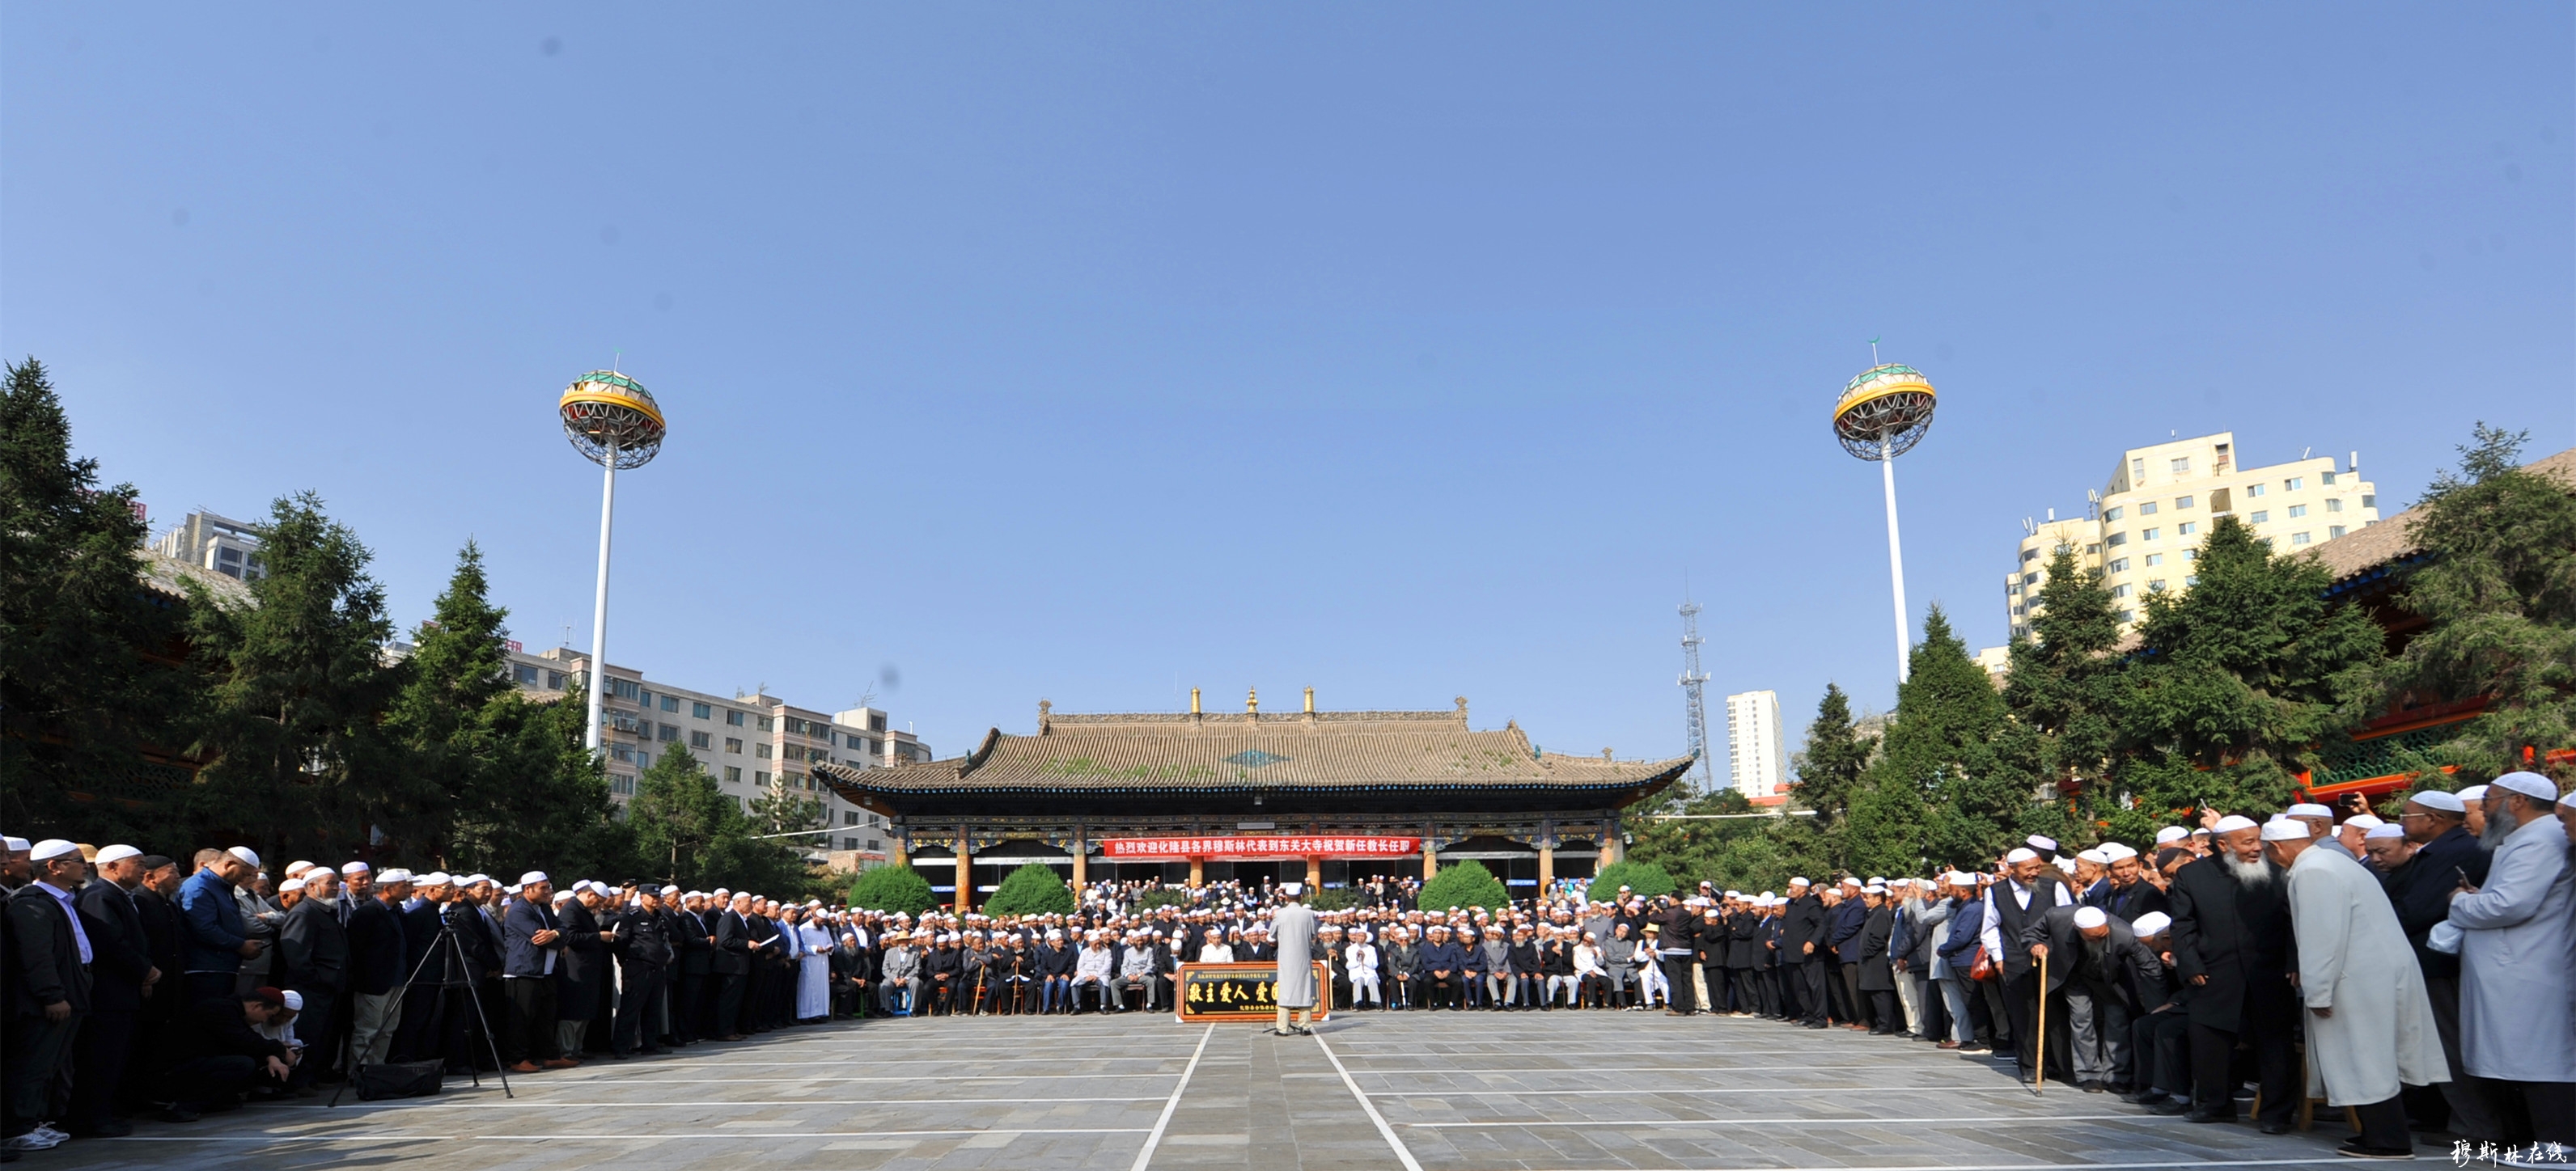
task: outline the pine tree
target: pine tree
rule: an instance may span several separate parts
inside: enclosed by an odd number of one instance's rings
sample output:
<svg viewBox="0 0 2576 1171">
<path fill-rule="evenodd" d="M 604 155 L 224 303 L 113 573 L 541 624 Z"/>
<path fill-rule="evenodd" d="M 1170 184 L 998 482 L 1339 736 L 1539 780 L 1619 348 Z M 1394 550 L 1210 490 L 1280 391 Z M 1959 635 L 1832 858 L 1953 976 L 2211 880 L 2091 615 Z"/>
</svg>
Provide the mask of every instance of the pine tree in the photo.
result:
<svg viewBox="0 0 2576 1171">
<path fill-rule="evenodd" d="M 708 848 L 720 838 L 741 838 L 748 832 L 740 804 L 722 792 L 716 780 L 685 747 L 675 745 L 654 761 L 638 778 L 637 791 L 627 806 L 626 822 L 641 860 L 669 883 L 690 887 L 707 887 L 705 867 Z"/>
<path fill-rule="evenodd" d="M 185 672 L 177 665 L 176 614 L 148 599 L 141 587 L 143 525 L 129 484 L 100 489 L 96 460 L 72 458 L 69 419 L 41 363 L 33 358 L 8 366 L 0 397 L 0 820 L 21 836 L 157 842 L 174 852 L 194 840 L 169 792 L 134 788 L 136 778 L 152 771 L 146 749 L 167 753 L 185 740 L 181 726 L 193 699 Z"/>
<path fill-rule="evenodd" d="M 2044 831 L 2061 840 L 2082 841 L 2096 836 L 2084 822 L 2118 813 L 2119 805 L 2108 789 L 2126 677 L 2124 660 L 2116 653 L 2120 619 L 2100 571 L 2079 567 L 2071 545 L 2056 548 L 2031 614 L 2031 637 L 2014 639 L 2004 699 L 2010 720 L 1996 745 L 2001 765 L 2025 794 L 2041 787 L 2074 794 L 2074 802 L 2054 802 L 2033 808 L 2018 828 Z M 2149 817 L 2146 832 L 2164 823 Z M 2134 835 L 2140 826 L 2123 827 Z"/>
<path fill-rule="evenodd" d="M 1829 825 L 1841 817 L 1854 790 L 1859 786 L 1877 739 L 1859 735 L 1854 728 L 1848 696 L 1831 682 L 1807 731 L 1805 745 L 1798 762 L 1797 781 L 1790 794 L 1795 803 L 1815 812 Z"/>
<path fill-rule="evenodd" d="M 458 836 L 473 842 L 498 830 L 489 824 L 490 798 L 526 783 L 498 731 L 519 713 L 505 710 L 525 704 L 506 676 L 506 611 L 491 604 L 480 549 L 470 540 L 460 553 L 448 587 L 437 599 L 433 619 L 416 630 L 408 678 L 393 703 L 386 727 L 411 755 L 396 825 L 387 827 L 397 847 L 416 846 L 421 854 L 452 862 Z"/>
<path fill-rule="evenodd" d="M 2354 724 L 2403 704 L 2491 696 L 2487 708 L 2448 742 L 2407 762 L 2417 771 L 2447 765 L 2460 767 L 2463 783 L 2526 767 L 2546 769 L 2568 780 L 2569 769 L 2546 763 L 2550 750 L 2576 746 L 2576 499 L 2569 486 L 2518 466 L 2528 432 L 2508 432 L 2479 423 L 2473 444 L 2462 446 L 2460 472 L 2439 475 L 2421 502 L 2423 513 L 2410 536 L 2431 556 L 2403 577 L 2398 602 L 2430 624 L 2356 686 L 2344 714 Z"/>
<path fill-rule="evenodd" d="M 309 492 L 275 501 L 269 521 L 258 529 L 267 575 L 249 584 L 250 604 L 225 605 L 193 583 L 189 624 L 209 701 L 201 743 L 217 757 L 192 795 L 202 825 L 288 856 L 342 853 L 355 849 L 402 808 L 405 756 L 379 726 L 408 673 L 404 665 L 388 663 L 381 650 L 391 633 L 382 590 L 364 571 L 371 555 L 348 528 L 325 517 L 319 497 Z"/>
<path fill-rule="evenodd" d="M 1844 834 L 1845 865 L 1856 871 L 1911 874 L 1928 857 L 1946 862 L 1982 861 L 2010 836 L 2029 802 L 2029 790 L 2002 768 L 1994 747 L 2005 726 L 2003 700 L 1935 604 L 1927 615 L 1922 640 L 1911 650 L 1907 680 L 1899 688 L 1897 706 L 1878 759 L 1869 768 L 1866 793 L 1854 801 Z"/>
</svg>

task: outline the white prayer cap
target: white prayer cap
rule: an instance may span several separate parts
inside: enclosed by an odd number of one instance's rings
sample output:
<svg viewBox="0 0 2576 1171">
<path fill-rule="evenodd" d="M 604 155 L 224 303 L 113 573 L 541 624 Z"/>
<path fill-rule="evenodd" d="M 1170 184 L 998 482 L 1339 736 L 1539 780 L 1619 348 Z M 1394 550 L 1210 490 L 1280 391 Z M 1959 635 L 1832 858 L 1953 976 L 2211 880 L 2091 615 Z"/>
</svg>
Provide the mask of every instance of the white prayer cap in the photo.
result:
<svg viewBox="0 0 2576 1171">
<path fill-rule="evenodd" d="M 305 882 L 300 878 L 289 878 L 277 887 L 278 893 L 301 892 L 305 887 Z"/>
<path fill-rule="evenodd" d="M 1280 889 L 1283 895 L 1290 897 L 1297 897 L 1303 895 L 1304 887 L 1302 882 L 1291 881 L 1281 884 Z"/>
<path fill-rule="evenodd" d="M 2419 804 L 2429 809 L 2452 813 L 2463 813 L 2466 805 L 2458 794 L 2437 790 L 2426 790 L 2415 794 L 2409 798 L 2410 803 Z"/>
<path fill-rule="evenodd" d="M 2119 842 L 2108 842 L 2099 847 L 2099 851 L 2109 863 L 2137 857 L 2138 851 Z"/>
<path fill-rule="evenodd" d="M 554 892 L 551 897 L 551 902 L 557 904 L 563 903 L 575 897 L 575 892 L 568 889 Z"/>
<path fill-rule="evenodd" d="M 2559 796 L 2558 785 L 2541 774 L 2525 771 L 2518 771 L 2496 778 L 2490 785 L 2543 802 L 2555 802 Z"/>
<path fill-rule="evenodd" d="M 2078 859 L 2100 865 L 2107 865 L 2111 859 L 2099 848 L 2082 850 L 2077 855 Z"/>
<path fill-rule="evenodd" d="M 545 872 L 538 870 L 532 870 L 524 873 L 519 880 L 519 884 L 523 887 L 529 885 L 545 883 L 551 881 Z"/>
<path fill-rule="evenodd" d="M 1953 886 L 1962 886 L 1973 885 L 1976 881 L 1975 876 L 1963 871 L 1953 870 L 1945 875 L 1946 884 Z"/>
<path fill-rule="evenodd" d="M 2487 793 L 2488 785 L 2481 784 L 2459 790 L 2456 795 L 2464 804 L 2482 801 Z"/>
<path fill-rule="evenodd" d="M 2364 813 L 2356 815 L 2347 819 L 2343 824 L 2351 826 L 2358 826 L 2366 830 L 2376 829 L 2385 824 L 2384 820 L 2373 815 Z"/>
<path fill-rule="evenodd" d="M 2059 844 L 2052 838 L 2037 834 L 2032 834 L 2025 838 L 2025 843 L 2036 850 L 2045 853 L 2053 853 L 2059 849 Z"/>
<path fill-rule="evenodd" d="M 681 889 L 675 885 L 666 885 L 660 889 L 660 894 L 666 896 L 679 895 L 683 893 Z"/>
<path fill-rule="evenodd" d="M 2369 828 L 2365 836 L 2366 840 L 2400 839 L 2406 835 L 2402 827 L 2392 824 L 2383 824 Z"/>
<path fill-rule="evenodd" d="M 2057 855 L 2052 860 L 2052 865 L 2061 870 L 2069 870 L 2073 868 L 2074 860 L 2063 855 Z"/>
<path fill-rule="evenodd" d="M 46 839 L 35 843 L 31 848 L 31 860 L 41 862 L 68 855 L 77 856 L 79 852 L 78 845 L 65 839 Z"/>
<path fill-rule="evenodd" d="M 1774 892 L 1766 890 L 1760 893 L 1760 898 L 1771 899 L 1776 897 Z"/>
<path fill-rule="evenodd" d="M 133 846 L 125 844 L 112 844 L 100 850 L 93 861 L 102 865 L 143 856 L 142 851 Z"/>
<path fill-rule="evenodd" d="M 457 885 L 470 887 L 476 885 L 490 883 L 494 881 L 489 875 L 479 872 L 465 876 L 457 881 Z"/>
<path fill-rule="evenodd" d="M 2150 912 L 2141 916 L 2132 923 L 2133 934 L 2140 938 L 2152 937 L 2165 931 L 2170 927 L 2171 919 L 2165 912 Z"/>
<path fill-rule="evenodd" d="M 2301 841 L 2310 839 L 2312 834 L 2305 822 L 2292 818 L 2285 818 L 2265 823 L 2261 831 L 2261 840 L 2268 842 L 2277 841 Z"/>
<path fill-rule="evenodd" d="M 1791 888 L 1812 886 L 1809 880 L 1803 877 L 1793 877 L 1788 884 Z"/>
<path fill-rule="evenodd" d="M 313 868 L 314 864 L 304 860 L 298 860 L 289 863 L 284 872 L 288 877 L 300 876 L 305 870 Z"/>
<path fill-rule="evenodd" d="M 454 877 L 445 872 L 437 871 L 420 877 L 416 881 L 417 885 L 428 887 L 448 886 L 454 884 Z"/>
<path fill-rule="evenodd" d="M 2324 805 L 2310 802 L 2292 804 L 2285 813 L 2292 817 L 2322 817 L 2331 818 L 2333 814 L 2330 808 Z"/>
<path fill-rule="evenodd" d="M 1743 897 L 1740 891 L 1732 889 L 1724 891 L 1724 897 L 1731 898 L 1739 898 Z"/>
<path fill-rule="evenodd" d="M 301 994 L 295 990 L 289 989 L 282 991 L 282 997 L 285 1009 L 299 1011 L 304 1007 L 304 1000 Z"/>
<path fill-rule="evenodd" d="M 261 865 L 258 855 L 247 846 L 237 846 L 229 849 L 227 853 L 255 869 Z"/>
<path fill-rule="evenodd" d="M 1888 893 L 1888 888 L 1883 885 L 1873 885 L 1864 887 L 1864 893 L 1883 895 Z"/>
<path fill-rule="evenodd" d="M 28 840 L 20 837 L 12 836 L 0 837 L 0 845 L 4 845 L 10 852 L 24 852 L 30 850 L 31 846 Z"/>
<path fill-rule="evenodd" d="M 2576 790 L 2571 790 L 2566 794 L 2562 795 L 2559 800 L 2559 804 L 2576 807 Z"/>
<path fill-rule="evenodd" d="M 400 868 L 393 868 L 385 871 L 379 876 L 379 882 L 386 884 L 409 883 L 414 881 L 414 875 L 406 869 Z"/>
<path fill-rule="evenodd" d="M 2073 916 L 2073 924 L 2080 929 L 2092 929 L 2104 926 L 2107 920 L 2107 915 L 2100 907 L 2086 906 L 2076 910 Z"/>
<path fill-rule="evenodd" d="M 2007 854 L 2005 859 L 2008 864 L 2017 865 L 2035 860 L 2039 857 L 2035 851 L 2027 847 L 2016 847 Z"/>
<path fill-rule="evenodd" d="M 2156 846 L 2164 846 L 2191 836 L 2190 831 L 2184 827 L 2178 826 L 2168 826 L 2159 830 L 2154 838 Z"/>
<path fill-rule="evenodd" d="M 503 887 L 504 892 L 515 897 L 521 893 L 522 887 L 520 884 L 510 884 Z"/>
<path fill-rule="evenodd" d="M 2240 815 L 2229 815 L 2217 821 L 2213 832 L 2220 834 L 2230 833 L 2248 828 L 2257 828 L 2257 824 L 2250 818 Z"/>
<path fill-rule="evenodd" d="M 1851 887 L 1862 887 L 1866 885 L 1861 878 L 1848 876 L 1841 881 L 1843 885 Z"/>
</svg>

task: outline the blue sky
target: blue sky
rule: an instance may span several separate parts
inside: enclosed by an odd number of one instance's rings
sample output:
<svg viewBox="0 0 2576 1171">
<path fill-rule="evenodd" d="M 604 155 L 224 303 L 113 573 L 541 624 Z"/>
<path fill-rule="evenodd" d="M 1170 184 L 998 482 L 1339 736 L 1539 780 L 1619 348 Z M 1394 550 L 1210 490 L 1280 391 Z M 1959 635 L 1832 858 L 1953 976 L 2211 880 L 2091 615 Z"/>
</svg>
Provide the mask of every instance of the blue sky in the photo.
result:
<svg viewBox="0 0 2576 1171">
<path fill-rule="evenodd" d="M 2078 506 L 2128 444 L 2233 428 L 2246 463 L 2358 449 L 2387 511 L 2412 498 L 2479 418 L 2532 430 L 2535 453 L 2576 445 L 2575 10 L 2565 5 L 1029 5 L 471 8 L 417 21 L 386 7 L 38 5 L 0 5 L 0 352 L 45 358 L 74 412 L 80 445 L 170 522 L 194 506 L 242 516 L 310 487 L 371 543 L 401 622 L 418 621 L 470 535 L 525 642 L 586 644 L 598 483 L 551 418 L 564 383 L 613 359 L 662 398 L 674 429 L 660 460 L 622 480 L 611 659 L 702 690 L 752 687 L 828 709 L 868 691 L 947 753 L 994 725 L 1026 731 L 1042 696 L 1064 710 L 1174 709 L 1194 684 L 1228 708 L 1254 685 L 1277 707 L 1311 684 L 1325 707 L 1440 707 L 1465 694 L 1481 727 L 1516 718 L 1548 750 L 1661 756 L 1683 750 L 1676 606 L 1687 585 L 1705 605 L 1712 693 L 1776 687 L 1795 726 L 1830 679 L 1877 707 L 1894 695 L 1878 477 L 1831 442 L 1828 407 L 1875 337 L 1943 389 L 1939 421 L 1899 469 L 1911 600 L 1948 606 L 1973 645 L 2003 640 L 1999 583 L 2024 516 Z"/>
</svg>

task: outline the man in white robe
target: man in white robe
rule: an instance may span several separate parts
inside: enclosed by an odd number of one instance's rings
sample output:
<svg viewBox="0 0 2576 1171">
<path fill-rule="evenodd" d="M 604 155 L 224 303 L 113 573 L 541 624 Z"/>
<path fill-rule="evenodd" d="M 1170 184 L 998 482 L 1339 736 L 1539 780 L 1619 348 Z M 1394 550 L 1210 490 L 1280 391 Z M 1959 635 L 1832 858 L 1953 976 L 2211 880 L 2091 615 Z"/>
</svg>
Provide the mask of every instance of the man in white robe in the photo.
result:
<svg viewBox="0 0 2576 1171">
<path fill-rule="evenodd" d="M 2330 1105 L 2354 1107 L 2361 1131 L 2338 1151 L 2350 1157 L 2411 1159 L 2414 1151 L 2400 1094 L 2401 1084 L 2430 1085 L 2448 1080 L 2432 1010 L 2412 948 L 2376 876 L 2348 856 L 2325 848 L 2302 819 L 2287 818 L 2264 825 L 2261 834 L 2267 856 L 2285 870 L 2297 958 L 2296 984 L 2307 1013 L 2307 1056 L 2313 1083 L 2323 1085 Z"/>
<path fill-rule="evenodd" d="M 2543 1143 L 2576 1144 L 2576 1012 L 2571 1012 L 2571 962 L 2576 962 L 2576 875 L 2569 870 L 2569 840 L 2555 816 L 2557 786 L 2543 775 L 2517 771 L 2490 782 L 2483 797 L 2485 837 L 2501 836 L 2482 888 L 2463 887 L 2450 903 L 2448 922 L 2460 928 L 2462 1050 L 2467 1072 L 2487 1081 L 2508 1144 Z"/>
<path fill-rule="evenodd" d="M 1316 914 L 1302 904 L 1303 883 L 1289 882 L 1280 887 L 1282 902 L 1271 917 L 1277 966 L 1274 989 L 1278 1017 L 1273 1032 L 1279 1035 L 1312 1035 L 1311 1023 L 1318 998 L 1311 951 L 1317 930 Z M 1297 1018 L 1292 1026 L 1292 1010 Z"/>
</svg>

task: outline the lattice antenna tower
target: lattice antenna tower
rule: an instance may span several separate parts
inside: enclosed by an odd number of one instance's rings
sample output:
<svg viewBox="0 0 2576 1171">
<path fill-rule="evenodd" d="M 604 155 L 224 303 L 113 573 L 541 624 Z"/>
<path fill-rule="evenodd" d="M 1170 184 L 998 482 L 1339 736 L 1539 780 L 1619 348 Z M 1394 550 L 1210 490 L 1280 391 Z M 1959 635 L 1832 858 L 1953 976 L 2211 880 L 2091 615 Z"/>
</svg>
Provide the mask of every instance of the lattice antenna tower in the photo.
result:
<svg viewBox="0 0 2576 1171">
<path fill-rule="evenodd" d="M 1697 629 L 1697 619 L 1702 607 L 1694 601 L 1686 601 L 1679 608 L 1685 630 L 1681 642 L 1684 654 L 1684 670 L 1678 681 L 1686 696 L 1688 745 L 1695 760 L 1687 776 L 1692 792 L 1704 794 L 1713 791 L 1714 783 L 1709 759 L 1704 694 L 1704 685 L 1711 677 L 1702 670 L 1700 650 L 1703 640 Z"/>
</svg>

